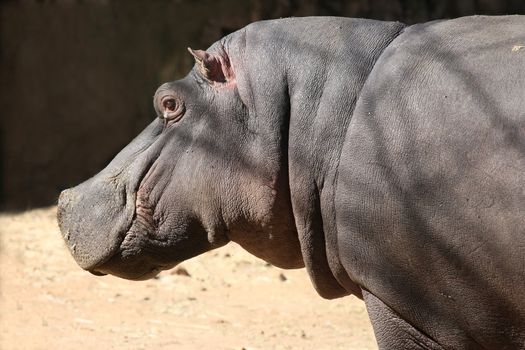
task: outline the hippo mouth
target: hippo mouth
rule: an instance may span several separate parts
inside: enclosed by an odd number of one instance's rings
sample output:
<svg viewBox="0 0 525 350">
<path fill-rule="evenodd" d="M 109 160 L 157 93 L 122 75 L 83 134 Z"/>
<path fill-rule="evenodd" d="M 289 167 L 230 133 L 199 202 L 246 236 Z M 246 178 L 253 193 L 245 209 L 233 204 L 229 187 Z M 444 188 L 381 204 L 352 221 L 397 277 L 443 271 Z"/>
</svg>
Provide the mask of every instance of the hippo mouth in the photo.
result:
<svg viewBox="0 0 525 350">
<path fill-rule="evenodd" d="M 145 209 L 138 198 L 134 216 L 131 227 L 124 233 L 114 252 L 107 258 L 101 261 L 87 271 L 93 274 L 99 276 L 110 274 L 131 280 L 145 280 L 154 277 L 163 270 L 169 269 L 177 264 L 161 264 L 151 261 L 150 257 L 154 257 L 159 243 L 152 238 L 153 234 L 157 229 L 157 225 L 153 223 L 152 211 Z M 154 240 L 156 244 L 151 244 Z"/>
<path fill-rule="evenodd" d="M 167 243 L 159 241 L 154 245 L 150 244 L 152 240 L 153 233 L 157 231 L 157 224 L 153 218 L 153 209 L 145 205 L 144 197 L 140 195 L 142 191 L 138 190 L 136 198 L 137 198 L 132 222 L 129 228 L 119 235 L 119 239 L 115 243 L 114 249 L 101 260 L 97 262 L 92 267 L 84 268 L 90 273 L 97 276 L 104 276 L 110 274 L 131 280 L 144 280 L 152 278 L 162 271 L 174 267 L 177 263 L 165 264 L 160 264 L 149 261 L 148 256 L 155 256 L 155 249 L 150 246 L 159 246 L 159 243 Z"/>
<path fill-rule="evenodd" d="M 95 275 L 101 276 L 111 274 L 131 280 L 142 280 L 154 277 L 160 272 L 173 267 L 175 265 L 155 264 L 147 260 L 146 256 L 155 254 L 149 246 L 157 246 L 165 242 L 154 240 L 154 233 L 158 231 L 159 223 L 154 217 L 154 207 L 149 199 L 149 191 L 145 185 L 154 171 L 156 163 L 153 163 L 145 173 L 133 194 L 135 198 L 135 203 L 131 223 L 127 228 L 120 233 L 113 249 L 105 258 L 99 261 L 92 267 L 86 270 Z M 127 266 L 125 272 L 120 266 Z M 155 244 L 151 244 L 153 240 Z"/>
<path fill-rule="evenodd" d="M 125 270 L 122 267 L 123 261 L 114 257 L 99 267 L 87 271 L 96 276 L 105 276 L 110 274 L 119 277 L 135 281 L 140 281 L 153 278 L 163 271 L 173 268 L 176 264 L 170 265 L 150 265 L 140 264 L 134 268 L 127 266 Z"/>
<path fill-rule="evenodd" d="M 96 275 L 105 275 L 109 274 L 130 280 L 146 280 L 154 277 L 162 271 L 170 269 L 177 265 L 180 261 L 174 260 L 170 252 L 174 246 L 172 240 L 165 235 L 160 234 L 161 219 L 155 213 L 157 200 L 151 198 L 152 190 L 152 184 L 159 186 L 157 179 L 157 161 L 153 161 L 150 167 L 146 169 L 131 194 L 134 198 L 133 214 L 130 225 L 123 230 L 115 243 L 115 248 L 112 253 L 92 267 L 88 271 Z"/>
<path fill-rule="evenodd" d="M 152 160 L 131 183 L 113 176 L 106 177 L 102 180 L 93 178 L 74 188 L 63 191 L 59 197 L 57 214 L 60 229 L 63 237 L 71 253 L 80 267 L 96 275 L 113 273 L 105 268 L 118 258 L 127 261 L 140 252 L 141 247 L 129 243 L 129 238 L 132 234 L 145 237 L 152 236 L 159 227 L 153 218 L 154 208 L 149 203 L 147 192 L 144 185 L 155 167 L 156 162 Z M 147 268 L 148 272 L 163 269 L 164 265 Z M 147 274 L 142 270 L 140 274 Z M 136 278 L 142 277 L 136 274 Z"/>
</svg>

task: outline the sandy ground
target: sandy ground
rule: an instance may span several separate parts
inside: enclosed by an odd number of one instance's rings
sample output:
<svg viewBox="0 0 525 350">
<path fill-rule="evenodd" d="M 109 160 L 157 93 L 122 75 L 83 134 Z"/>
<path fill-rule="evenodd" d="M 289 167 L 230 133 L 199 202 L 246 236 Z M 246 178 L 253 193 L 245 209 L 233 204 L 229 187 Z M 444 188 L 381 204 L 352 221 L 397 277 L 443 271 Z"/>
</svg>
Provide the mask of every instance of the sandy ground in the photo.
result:
<svg viewBox="0 0 525 350">
<path fill-rule="evenodd" d="M 12 215 L 0 214 L 0 349 L 239 349 L 377 349 L 363 302 L 354 297 L 328 301 L 319 297 L 314 290 L 304 270 L 285 271 L 269 266 L 232 244 L 189 261 L 170 271 L 165 271 L 155 279 L 143 282 L 126 281 L 111 276 L 97 277 L 84 272 L 76 265 L 63 244 L 55 221 L 56 207 Z"/>
</svg>

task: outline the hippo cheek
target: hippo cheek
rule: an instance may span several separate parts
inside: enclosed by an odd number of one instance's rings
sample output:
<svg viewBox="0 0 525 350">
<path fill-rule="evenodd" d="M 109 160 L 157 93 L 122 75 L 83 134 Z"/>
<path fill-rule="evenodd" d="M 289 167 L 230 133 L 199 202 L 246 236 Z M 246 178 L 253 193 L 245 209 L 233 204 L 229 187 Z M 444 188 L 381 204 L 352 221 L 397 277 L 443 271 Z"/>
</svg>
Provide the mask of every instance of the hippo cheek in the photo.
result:
<svg viewBox="0 0 525 350">
<path fill-rule="evenodd" d="M 170 227 L 169 222 L 164 226 L 158 227 L 152 231 L 150 226 L 146 226 L 136 219 L 120 246 L 119 250 L 106 262 L 91 270 L 95 274 L 109 274 L 131 280 L 144 280 L 155 277 L 159 272 L 172 268 L 181 262 L 214 248 L 210 245 L 205 228 L 196 220 L 190 218 L 185 220 L 186 224 Z"/>
</svg>

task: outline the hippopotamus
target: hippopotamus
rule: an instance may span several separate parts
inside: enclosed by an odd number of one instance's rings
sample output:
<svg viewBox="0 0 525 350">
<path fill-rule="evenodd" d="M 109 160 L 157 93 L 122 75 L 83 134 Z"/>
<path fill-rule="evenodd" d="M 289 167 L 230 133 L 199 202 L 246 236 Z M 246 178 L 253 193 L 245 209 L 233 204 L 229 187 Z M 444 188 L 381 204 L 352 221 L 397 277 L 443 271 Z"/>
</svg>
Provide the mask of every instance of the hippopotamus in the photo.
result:
<svg viewBox="0 0 525 350">
<path fill-rule="evenodd" d="M 80 267 L 97 275 L 110 274 L 132 280 L 148 279 L 178 263 L 232 241 L 266 262 L 285 269 L 305 268 L 316 290 L 323 298 L 337 298 L 352 294 L 365 301 L 380 349 L 515 349 L 525 347 L 525 118 L 525 16 L 484 17 L 476 16 L 407 26 L 403 23 L 332 17 L 288 18 L 254 23 L 219 40 L 205 51 L 188 49 L 196 63 L 186 78 L 161 85 L 153 97 L 156 118 L 96 176 L 60 194 L 57 217 L 64 240 Z"/>
</svg>

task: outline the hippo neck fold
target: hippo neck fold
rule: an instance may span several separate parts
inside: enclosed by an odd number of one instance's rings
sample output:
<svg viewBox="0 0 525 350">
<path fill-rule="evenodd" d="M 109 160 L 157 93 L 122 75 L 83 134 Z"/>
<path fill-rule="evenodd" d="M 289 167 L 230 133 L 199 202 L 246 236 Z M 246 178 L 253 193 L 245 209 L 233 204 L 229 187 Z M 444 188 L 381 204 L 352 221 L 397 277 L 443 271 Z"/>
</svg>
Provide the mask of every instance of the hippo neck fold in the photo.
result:
<svg viewBox="0 0 525 350">
<path fill-rule="evenodd" d="M 238 74 L 238 87 L 240 96 L 250 112 L 249 127 L 261 135 L 273 135 L 265 138 L 261 156 L 272 160 L 276 151 L 280 154 L 280 167 L 287 167 L 290 201 L 303 259 L 314 286 L 320 295 L 326 298 L 335 298 L 351 293 L 361 296 L 361 289 L 350 280 L 339 259 L 333 200 L 336 189 L 338 163 L 345 136 L 360 91 L 379 56 L 388 45 L 406 26 L 396 22 L 382 22 L 354 19 L 320 17 L 306 21 L 300 17 L 252 24 L 235 37 L 226 38 L 225 43 L 230 45 L 234 68 L 245 74 Z"/>
</svg>

